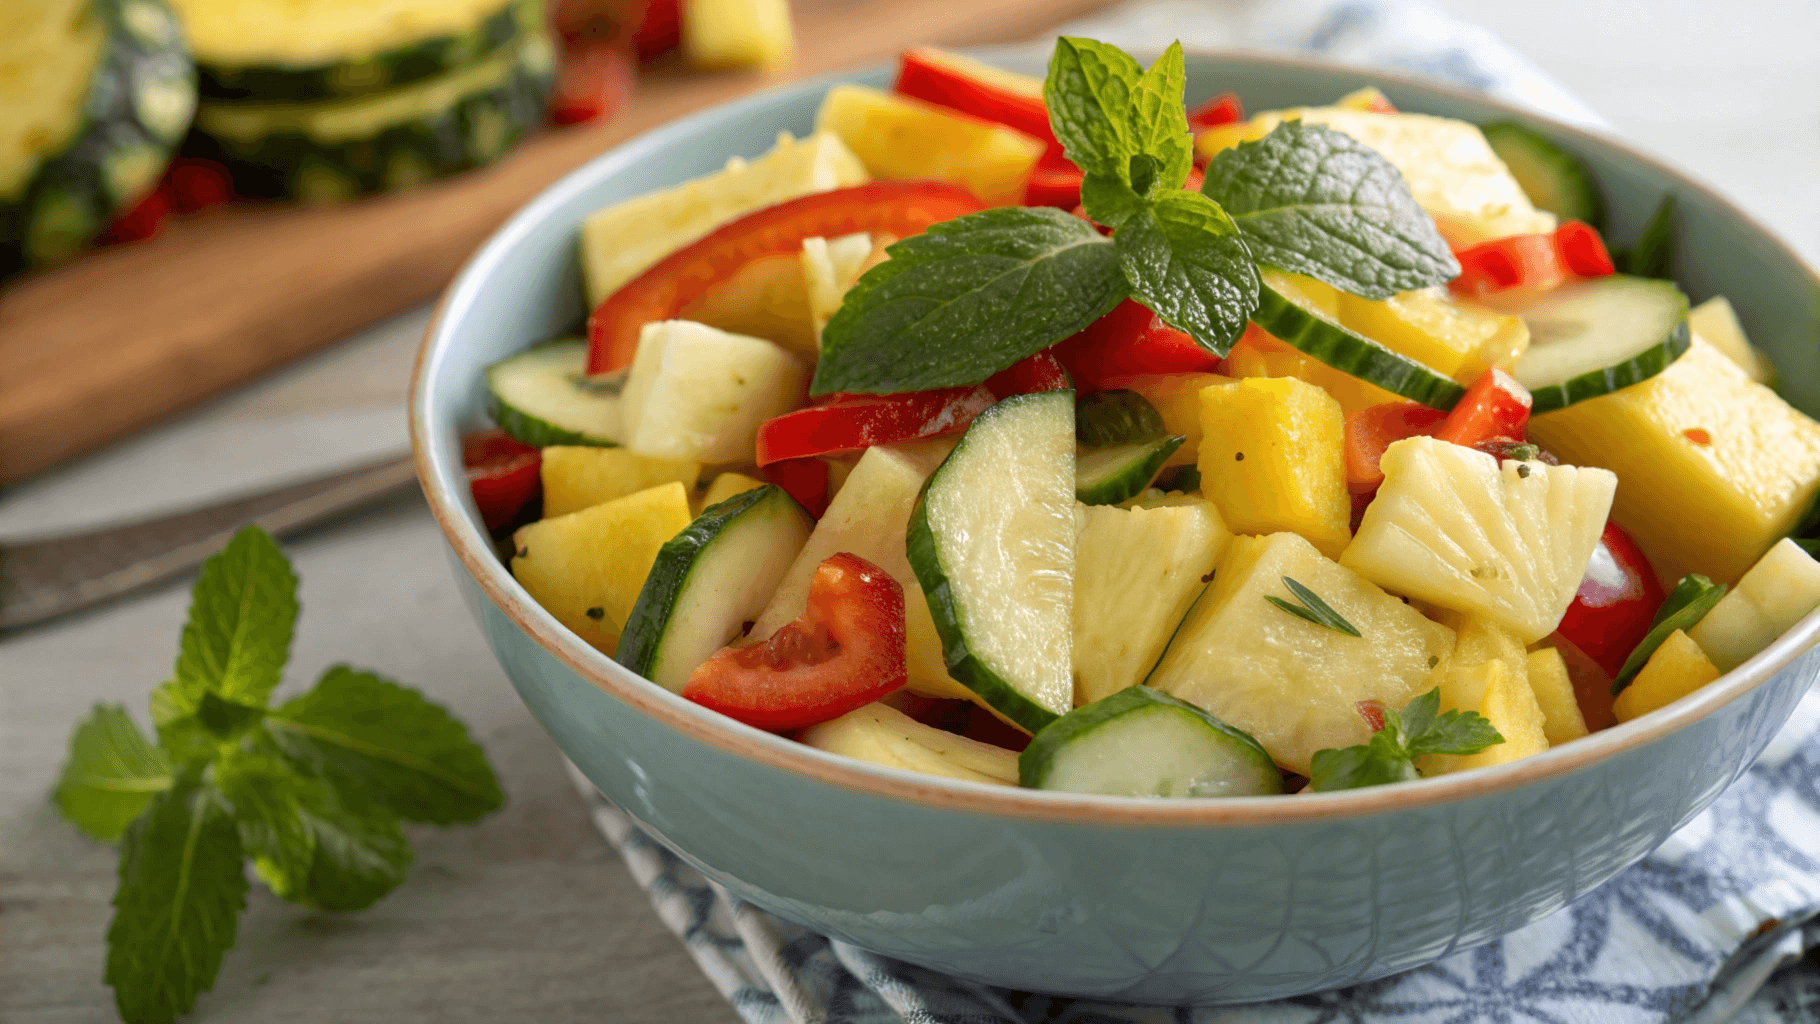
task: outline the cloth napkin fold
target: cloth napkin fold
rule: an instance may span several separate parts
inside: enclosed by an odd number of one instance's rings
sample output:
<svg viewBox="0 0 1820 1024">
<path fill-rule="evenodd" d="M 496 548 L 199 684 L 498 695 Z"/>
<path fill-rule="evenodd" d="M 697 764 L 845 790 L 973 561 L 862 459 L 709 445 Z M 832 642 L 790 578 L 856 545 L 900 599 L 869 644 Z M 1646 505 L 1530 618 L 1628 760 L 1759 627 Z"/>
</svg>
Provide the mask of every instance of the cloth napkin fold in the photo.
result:
<svg viewBox="0 0 1820 1024">
<path fill-rule="evenodd" d="M 1408 973 L 1337 991 L 1243 1007 L 1149 1007 L 1028 995 L 971 983 L 873 954 L 781 921 L 725 892 L 641 831 L 570 766 L 600 831 L 617 848 L 664 923 L 680 938 L 710 980 L 749 1024 L 1184 1024 L 1323 1024 L 1327 1022 L 1445 1024 L 1484 1020 L 1571 1024 L 1686 1022 L 1690 1024 L 1792 1024 L 1820 1019 L 1820 971 L 1809 967 L 1775 974 L 1820 940 L 1820 794 L 1820 690 L 1811 693 L 1751 771 L 1653 855 L 1554 915 L 1499 940 Z M 1420 0 L 1157 0 L 1125 6 L 1060 30 L 1140 49 L 1168 42 L 1322 55 L 1342 62 L 1440 78 L 1591 126 L 1602 120 L 1539 69 L 1482 28 L 1461 23 Z"/>
</svg>

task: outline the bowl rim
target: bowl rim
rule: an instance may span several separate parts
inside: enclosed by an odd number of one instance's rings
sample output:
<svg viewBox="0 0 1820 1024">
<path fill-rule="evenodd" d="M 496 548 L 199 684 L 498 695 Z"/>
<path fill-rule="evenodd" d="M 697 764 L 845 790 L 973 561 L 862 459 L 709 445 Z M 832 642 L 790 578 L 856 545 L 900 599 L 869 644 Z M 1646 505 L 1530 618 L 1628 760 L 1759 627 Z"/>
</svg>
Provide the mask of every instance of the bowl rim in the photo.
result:
<svg viewBox="0 0 1820 1024">
<path fill-rule="evenodd" d="M 518 210 L 467 260 L 437 301 L 414 360 L 407 408 L 413 459 L 429 508 L 464 569 L 491 602 L 534 642 L 608 695 L 690 739 L 818 783 L 862 794 L 964 812 L 1088 826 L 1253 827 L 1357 817 L 1443 805 L 1507 791 L 1572 774 L 1647 745 L 1713 714 L 1774 677 L 1820 639 L 1820 608 L 1758 654 L 1693 695 L 1631 721 L 1508 764 L 1380 787 L 1233 800 L 1177 800 L 1062 793 L 949 779 L 875 765 L 825 751 L 752 727 L 695 704 L 624 668 L 568 631 L 524 592 L 463 508 L 462 499 L 438 482 L 432 446 L 430 367 L 441 356 L 447 318 L 477 295 L 492 268 L 519 239 L 575 193 L 619 166 L 634 163 L 693 133 L 702 122 L 768 103 L 777 93 L 814 91 L 890 65 L 872 65 L 783 83 L 707 107 L 630 138 L 565 175 Z M 1613 136 L 1448 83 L 1334 61 L 1220 48 L 1191 48 L 1195 55 L 1298 72 L 1341 72 L 1370 82 L 1436 92 L 1540 125 L 1555 136 L 1608 147 L 1714 202 L 1807 274 L 1820 293 L 1820 275 L 1781 237 L 1709 185 Z M 975 49 L 983 57 L 1006 54 L 1018 45 Z"/>
</svg>

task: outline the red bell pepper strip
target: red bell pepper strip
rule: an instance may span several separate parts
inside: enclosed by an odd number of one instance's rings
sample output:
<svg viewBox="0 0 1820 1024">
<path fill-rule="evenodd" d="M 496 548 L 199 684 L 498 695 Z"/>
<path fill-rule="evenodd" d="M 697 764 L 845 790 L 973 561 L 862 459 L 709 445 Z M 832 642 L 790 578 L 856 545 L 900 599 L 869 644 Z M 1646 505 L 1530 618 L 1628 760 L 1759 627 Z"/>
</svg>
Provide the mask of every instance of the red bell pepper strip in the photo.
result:
<svg viewBox="0 0 1820 1024">
<path fill-rule="evenodd" d="M 678 47 L 681 41 L 681 19 L 678 0 L 644 0 L 642 16 L 634 33 L 634 47 L 640 60 L 649 60 Z"/>
<path fill-rule="evenodd" d="M 1580 649 L 1610 675 L 1615 677 L 1632 651 L 1649 632 L 1665 595 L 1653 567 L 1632 538 L 1615 523 L 1608 522 L 1576 595 L 1557 628 L 1557 632 Z"/>
<path fill-rule="evenodd" d="M 684 697 L 753 726 L 772 731 L 796 729 L 832 719 L 901 689 L 907 680 L 905 612 L 903 586 L 877 566 L 848 552 L 837 553 L 817 566 L 804 613 L 765 641 L 724 647 L 694 671 L 681 690 Z"/>
<path fill-rule="evenodd" d="M 767 479 L 784 490 L 815 518 L 819 520 L 832 500 L 830 469 L 826 462 L 817 457 L 800 457 L 771 462 L 761 467 Z"/>
<path fill-rule="evenodd" d="M 177 213 L 190 214 L 206 208 L 230 202 L 234 196 L 231 173 L 223 166 L 211 160 L 185 157 L 176 159 L 166 174 L 172 203 Z"/>
<path fill-rule="evenodd" d="M 100 245 L 113 244 L 143 240 L 153 237 L 161 228 L 171 210 L 171 197 L 167 183 L 161 179 L 151 190 L 129 209 L 114 218 L 97 240 Z"/>
<path fill-rule="evenodd" d="M 541 450 L 525 445 L 498 429 L 490 429 L 463 437 L 463 458 L 474 499 L 488 530 L 496 530 L 511 523 L 540 490 Z"/>
<path fill-rule="evenodd" d="M 1217 355 L 1201 347 L 1187 334 L 1175 329 L 1150 309 L 1128 298 L 1080 333 L 1063 340 L 1050 349 L 1070 373 L 1080 393 L 1106 390 L 1110 379 L 1134 375 L 1215 372 L 1222 361 Z"/>
<path fill-rule="evenodd" d="M 1221 125 L 1236 123 L 1245 119 L 1243 104 L 1235 92 L 1227 91 L 1218 94 L 1187 112 L 1187 118 L 1191 131 L 1198 132 Z"/>
<path fill-rule="evenodd" d="M 583 39 L 568 44 L 563 55 L 560 73 L 549 102 L 550 120 L 559 125 L 582 123 L 613 114 L 625 101 L 631 90 L 635 74 L 632 56 L 622 44 Z"/>
<path fill-rule="evenodd" d="M 1607 276 L 1615 271 L 1611 259 L 1597 231 L 1580 221 L 1569 221 L 1550 234 L 1517 235 L 1486 242 L 1454 253 L 1463 271 L 1448 285 L 1454 292 L 1472 298 L 1516 288 L 1546 290 L 1575 278 Z"/>
<path fill-rule="evenodd" d="M 1061 149 L 1051 128 L 1040 81 L 1024 80 L 934 48 L 922 47 L 903 52 L 893 91 L 901 95 L 935 104 L 981 119 L 1002 124 L 1043 141 L 1056 153 Z"/>
<path fill-rule="evenodd" d="M 1596 229 L 1580 221 L 1569 221 L 1559 226 L 1553 236 L 1562 262 L 1569 273 L 1584 278 L 1608 276 L 1615 273 L 1615 265 L 1602 239 Z"/>
<path fill-rule="evenodd" d="M 1526 439 L 1528 422 L 1533 401 L 1529 390 L 1504 371 L 1494 367 L 1479 376 L 1433 434 L 1438 439 L 1469 447 L 1492 441 L 1522 442 Z"/>
<path fill-rule="evenodd" d="M 1411 437 L 1429 434 L 1445 421 L 1447 413 L 1414 402 L 1396 401 L 1369 407 L 1347 415 L 1344 426 L 1345 452 L 1348 488 L 1356 496 L 1367 497 L 1374 494 L 1385 478 L 1379 464 L 1383 454 L 1392 443 Z"/>
<path fill-rule="evenodd" d="M 816 405 L 781 415 L 762 424 L 756 438 L 756 462 L 762 469 L 783 461 L 823 455 L 836 455 L 872 446 L 928 437 L 963 429 L 974 417 L 998 400 L 997 394 L 983 385 L 887 395 L 866 395 L 839 393 L 825 397 Z"/>
<path fill-rule="evenodd" d="M 798 253 L 806 237 L 833 237 L 865 231 L 907 237 L 935 224 L 985 208 L 965 186 L 938 181 L 878 181 L 863 185 L 804 196 L 765 208 L 732 221 L 667 256 L 603 300 L 589 318 L 589 373 L 610 372 L 630 365 L 641 329 L 645 323 L 673 318 L 688 305 L 759 258 Z"/>
<path fill-rule="evenodd" d="M 1371 496 L 1384 481 L 1379 461 L 1390 444 L 1409 437 L 1424 435 L 1478 449 L 1503 459 L 1511 448 L 1524 443 L 1532 400 L 1529 391 L 1502 369 L 1492 368 L 1478 378 L 1451 412 L 1446 413 L 1411 402 L 1389 402 L 1361 410 L 1345 417 L 1345 452 L 1349 490 L 1356 496 Z M 1543 452 L 1528 457 L 1552 460 Z"/>
<path fill-rule="evenodd" d="M 1074 384 L 1067 370 L 1051 350 L 1042 350 L 989 378 L 984 384 L 999 399 L 1010 396 L 1071 388 Z"/>
</svg>

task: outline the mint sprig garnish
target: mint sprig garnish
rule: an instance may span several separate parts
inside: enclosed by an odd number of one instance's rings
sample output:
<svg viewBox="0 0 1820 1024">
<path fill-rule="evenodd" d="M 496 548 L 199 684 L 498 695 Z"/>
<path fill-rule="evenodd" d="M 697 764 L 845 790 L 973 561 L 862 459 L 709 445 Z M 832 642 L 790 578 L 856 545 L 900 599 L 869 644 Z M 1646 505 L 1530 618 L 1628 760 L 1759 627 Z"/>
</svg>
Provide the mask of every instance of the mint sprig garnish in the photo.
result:
<svg viewBox="0 0 1820 1024">
<path fill-rule="evenodd" d="M 1084 328 L 1126 297 L 1147 306 L 1215 355 L 1225 356 L 1261 300 L 1258 264 L 1279 266 L 1372 299 L 1444 282 L 1459 272 L 1452 255 L 1394 167 L 1369 148 L 1333 131 L 1286 121 L 1261 142 L 1220 156 L 1201 193 L 1180 190 L 1193 167 L 1193 144 L 1184 107 L 1185 70 L 1180 44 L 1174 44 L 1147 70 L 1116 46 L 1065 36 L 1056 45 L 1043 88 L 1052 128 L 1067 155 L 1082 171 L 1082 213 L 1112 231 L 1111 243 L 1055 210 L 1003 208 L 964 216 L 889 246 L 890 259 L 863 275 L 826 327 L 811 393 L 894 393 L 975 384 Z"/>
<path fill-rule="evenodd" d="M 1318 750 L 1313 755 L 1309 788 L 1324 792 L 1414 780 L 1421 777 L 1414 759 L 1431 754 L 1469 755 L 1506 741 L 1493 725 L 1476 712 L 1455 710 L 1441 713 L 1438 687 L 1413 699 L 1400 711 L 1383 708 L 1383 724 L 1365 744 L 1344 748 Z"/>
<path fill-rule="evenodd" d="M 150 704 L 159 739 L 154 745 L 119 705 L 99 705 L 77 728 L 53 800 L 64 816 L 93 839 L 121 844 L 120 872 L 105 973 L 123 1020 L 152 1024 L 174 1020 L 213 984 L 245 903 L 247 859 L 274 894 L 320 911 L 366 908 L 402 883 L 413 856 L 400 821 L 449 824 L 474 820 L 501 805 L 504 796 L 483 752 L 460 722 L 413 690 L 347 667 L 330 668 L 313 689 L 272 710 L 266 704 L 282 676 L 298 612 L 296 575 L 273 539 L 250 526 L 204 565 L 194 591 L 173 678 L 155 690 Z"/>
</svg>

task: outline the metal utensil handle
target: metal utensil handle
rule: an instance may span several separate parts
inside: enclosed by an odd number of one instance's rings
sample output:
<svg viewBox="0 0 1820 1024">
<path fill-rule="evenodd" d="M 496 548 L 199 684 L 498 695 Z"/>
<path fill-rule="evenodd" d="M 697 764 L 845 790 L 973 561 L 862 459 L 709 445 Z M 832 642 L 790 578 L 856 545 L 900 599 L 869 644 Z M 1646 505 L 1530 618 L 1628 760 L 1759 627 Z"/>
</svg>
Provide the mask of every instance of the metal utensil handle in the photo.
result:
<svg viewBox="0 0 1820 1024">
<path fill-rule="evenodd" d="M 294 531 L 378 499 L 415 481 L 414 460 L 406 456 L 164 517 L 94 531 L 0 546 L 0 629 L 38 623 L 182 573 L 222 548 L 238 529 L 253 522 L 275 536 Z"/>
</svg>

